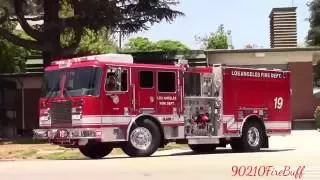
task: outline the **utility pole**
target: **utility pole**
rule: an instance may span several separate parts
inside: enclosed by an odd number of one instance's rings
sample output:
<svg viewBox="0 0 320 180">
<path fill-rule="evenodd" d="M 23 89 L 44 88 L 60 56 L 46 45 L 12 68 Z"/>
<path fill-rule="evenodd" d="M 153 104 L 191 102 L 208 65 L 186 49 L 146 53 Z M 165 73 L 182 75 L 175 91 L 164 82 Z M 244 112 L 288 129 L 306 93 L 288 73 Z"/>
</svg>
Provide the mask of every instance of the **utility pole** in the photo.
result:
<svg viewBox="0 0 320 180">
<path fill-rule="evenodd" d="M 229 30 L 227 31 L 228 39 L 228 49 L 233 49 L 232 40 L 231 30 Z"/>
</svg>

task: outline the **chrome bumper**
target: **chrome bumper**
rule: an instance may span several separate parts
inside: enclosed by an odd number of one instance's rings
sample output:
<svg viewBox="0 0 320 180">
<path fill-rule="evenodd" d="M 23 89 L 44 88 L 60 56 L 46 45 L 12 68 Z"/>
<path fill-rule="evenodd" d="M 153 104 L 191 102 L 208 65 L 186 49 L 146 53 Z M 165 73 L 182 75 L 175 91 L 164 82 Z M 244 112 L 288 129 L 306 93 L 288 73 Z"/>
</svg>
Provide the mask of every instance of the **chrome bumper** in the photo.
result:
<svg viewBox="0 0 320 180">
<path fill-rule="evenodd" d="M 63 139 L 67 140 L 76 139 L 94 139 L 101 138 L 102 132 L 102 131 L 98 129 L 82 128 L 69 128 L 57 129 L 53 128 L 51 129 L 34 129 L 33 132 L 33 138 L 35 139 L 39 139 L 46 140 L 44 139 L 50 140 L 54 140 Z"/>
</svg>

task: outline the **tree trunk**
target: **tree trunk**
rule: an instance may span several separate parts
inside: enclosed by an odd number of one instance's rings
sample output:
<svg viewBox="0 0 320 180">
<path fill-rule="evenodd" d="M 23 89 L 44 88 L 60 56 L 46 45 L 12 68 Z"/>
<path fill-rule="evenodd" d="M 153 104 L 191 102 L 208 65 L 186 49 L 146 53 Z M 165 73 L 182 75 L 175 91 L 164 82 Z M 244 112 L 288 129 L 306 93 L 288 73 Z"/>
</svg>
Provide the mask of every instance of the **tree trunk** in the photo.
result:
<svg viewBox="0 0 320 180">
<path fill-rule="evenodd" d="M 51 63 L 52 57 L 52 53 L 50 52 L 42 52 L 43 64 L 43 66 L 44 68 L 50 65 Z"/>
<path fill-rule="evenodd" d="M 61 52 L 60 36 L 59 19 L 59 10 L 60 6 L 59 4 L 59 0 L 45 0 L 44 3 L 44 11 L 46 12 L 44 16 L 44 30 L 45 36 L 44 43 L 46 47 L 48 47 L 49 51 L 44 51 L 42 54 L 44 62 L 44 67 L 47 67 L 51 62 L 54 57 L 60 56 Z"/>
</svg>

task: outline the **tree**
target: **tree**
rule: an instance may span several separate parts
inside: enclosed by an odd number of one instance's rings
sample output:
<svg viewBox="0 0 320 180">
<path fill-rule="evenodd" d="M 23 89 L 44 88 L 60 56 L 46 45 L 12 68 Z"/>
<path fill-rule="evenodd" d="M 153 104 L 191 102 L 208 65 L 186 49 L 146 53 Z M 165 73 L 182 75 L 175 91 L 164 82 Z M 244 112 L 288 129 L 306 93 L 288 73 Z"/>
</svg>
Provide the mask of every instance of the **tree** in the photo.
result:
<svg viewBox="0 0 320 180">
<path fill-rule="evenodd" d="M 125 51 L 130 52 L 135 52 L 139 51 L 142 52 L 161 51 L 165 51 L 170 52 L 168 51 L 184 52 L 189 50 L 189 48 L 185 45 L 179 41 L 171 40 L 161 40 L 154 42 L 150 41 L 148 38 L 142 37 L 135 37 L 137 38 L 133 38 L 129 39 L 129 41 L 125 46 Z"/>
<path fill-rule="evenodd" d="M 315 65 L 313 67 L 313 82 L 314 86 L 319 88 L 320 86 L 320 61 L 317 61 Z"/>
<path fill-rule="evenodd" d="M 80 43 L 82 36 L 88 29 L 96 32 L 104 27 L 112 33 L 121 31 L 125 35 L 140 31 L 149 29 L 154 23 L 158 23 L 163 20 L 169 22 L 173 21 L 176 17 L 185 15 L 182 12 L 173 10 L 171 6 L 175 6 L 179 3 L 175 0 L 143 0 L 145 1 L 131 0 L 129 4 L 127 0 L 115 0 L 111 1 L 101 0 L 84 0 L 84 1 L 70 0 L 0 0 L 0 24 L 8 21 L 9 17 L 14 15 L 16 19 L 24 30 L 33 40 L 23 39 L 13 34 L 5 28 L 0 28 L 0 36 L 18 45 L 31 49 L 39 50 L 43 52 L 44 62 L 45 66 L 49 64 L 52 57 L 74 54 Z M 64 47 L 61 42 L 61 35 L 66 32 L 72 34 L 73 39 Z M 29 25 L 28 21 L 44 20 L 42 25 Z M 24 15 L 32 15 L 30 18 Z"/>
<path fill-rule="evenodd" d="M 0 37 L 0 72 L 2 73 L 6 73 L 23 72 L 24 70 L 24 66 L 26 58 L 30 55 L 30 52 L 22 47 L 18 46 L 15 45 Z M 13 31 L 13 29 L 16 25 L 16 23 L 7 23 L 1 25 L 4 26 L 12 31 Z M 17 31 L 16 33 L 18 35 L 19 35 Z"/>
<path fill-rule="evenodd" d="M 313 0 L 307 4 L 309 8 L 310 14 L 309 19 L 310 25 L 310 29 L 308 32 L 306 45 L 311 46 L 319 46 L 320 44 L 320 0 Z M 319 53 L 315 53 L 313 56 L 313 64 L 315 64 L 313 67 L 313 76 L 314 86 L 319 88 L 320 86 L 320 55 Z"/>
<path fill-rule="evenodd" d="M 125 44 L 124 50 L 128 52 L 135 52 L 139 51 L 146 52 L 152 51 L 154 50 L 154 46 L 152 40 L 151 42 L 148 38 L 142 37 L 135 37 L 137 38 L 133 38 L 129 39 L 128 43 Z"/>
<path fill-rule="evenodd" d="M 157 51 L 171 51 L 184 52 L 190 50 L 188 47 L 179 41 L 171 40 L 161 40 L 154 43 L 154 50 Z"/>
<path fill-rule="evenodd" d="M 228 37 L 230 33 L 231 35 L 231 31 L 229 30 L 226 32 L 224 28 L 224 25 L 221 24 L 218 28 L 216 32 L 212 33 L 208 36 L 207 35 L 203 37 L 197 36 L 195 36 L 196 41 L 202 44 L 202 48 L 207 49 L 228 49 L 229 45 L 229 39 Z"/>
<path fill-rule="evenodd" d="M 24 47 L 17 46 L 11 43 L 4 39 L 0 38 L 0 72 L 3 73 L 8 73 L 23 72 L 24 70 L 24 66 L 26 58 L 29 56 L 30 52 L 23 48 Z"/>
<path fill-rule="evenodd" d="M 104 53 L 117 52 L 118 48 L 115 42 L 115 38 L 111 35 L 109 31 L 104 28 L 96 32 L 92 30 L 88 29 L 85 29 L 80 42 L 77 49 L 75 51 L 76 54 L 99 54 Z M 61 42 L 62 46 L 68 46 L 72 40 L 73 36 L 70 36 L 71 32 L 67 32 L 61 36 Z"/>
<path fill-rule="evenodd" d="M 256 44 L 248 43 L 250 44 L 245 45 L 244 49 L 255 49 L 260 47 Z"/>
<path fill-rule="evenodd" d="M 310 29 L 307 36 L 307 44 L 310 46 L 316 46 L 320 45 L 320 0 L 314 0 L 310 2 L 309 1 L 308 5 L 310 13 L 309 21 L 310 23 Z"/>
</svg>

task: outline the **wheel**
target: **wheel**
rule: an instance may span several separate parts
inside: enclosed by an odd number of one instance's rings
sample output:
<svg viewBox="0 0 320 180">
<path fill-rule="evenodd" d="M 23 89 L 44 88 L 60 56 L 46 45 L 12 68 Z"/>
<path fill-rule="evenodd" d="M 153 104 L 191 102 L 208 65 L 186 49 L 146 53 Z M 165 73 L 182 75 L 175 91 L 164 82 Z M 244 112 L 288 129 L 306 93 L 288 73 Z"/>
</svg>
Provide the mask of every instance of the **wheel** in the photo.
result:
<svg viewBox="0 0 320 180">
<path fill-rule="evenodd" d="M 138 121 L 132 125 L 132 127 L 130 131 L 128 142 L 122 147 L 122 151 L 129 156 L 134 157 L 145 157 L 150 156 L 155 152 L 156 152 L 160 145 L 161 138 L 161 134 L 159 129 L 155 123 L 148 119 L 144 119 L 140 121 Z"/>
<path fill-rule="evenodd" d="M 188 145 L 190 149 L 196 153 L 211 153 L 215 151 L 217 146 L 218 145 L 212 144 L 190 144 Z"/>
<path fill-rule="evenodd" d="M 87 157 L 93 159 L 100 159 L 110 154 L 113 149 L 113 147 L 111 147 L 106 144 L 101 143 L 97 142 L 90 141 L 84 146 L 79 146 L 79 149 L 82 154 Z"/>
<path fill-rule="evenodd" d="M 260 151 L 260 147 L 261 149 L 264 141 L 264 134 L 263 129 L 260 123 L 256 122 L 250 122 L 245 124 L 243 130 L 241 139 L 242 147 L 243 151 L 248 152 L 253 152 Z"/>
</svg>

